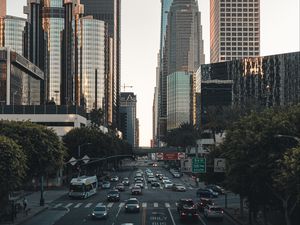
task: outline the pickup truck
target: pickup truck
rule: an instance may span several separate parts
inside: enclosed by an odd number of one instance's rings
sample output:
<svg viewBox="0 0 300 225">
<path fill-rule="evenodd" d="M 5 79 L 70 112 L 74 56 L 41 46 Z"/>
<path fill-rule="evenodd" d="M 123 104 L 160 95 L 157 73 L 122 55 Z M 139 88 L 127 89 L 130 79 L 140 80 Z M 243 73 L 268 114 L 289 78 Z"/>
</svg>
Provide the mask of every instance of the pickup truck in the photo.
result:
<svg viewBox="0 0 300 225">
<path fill-rule="evenodd" d="M 194 219 L 197 218 L 198 220 L 198 212 L 197 207 L 194 203 L 192 199 L 180 199 L 177 203 L 177 210 L 180 216 L 180 219 L 186 219 L 190 218 Z"/>
</svg>

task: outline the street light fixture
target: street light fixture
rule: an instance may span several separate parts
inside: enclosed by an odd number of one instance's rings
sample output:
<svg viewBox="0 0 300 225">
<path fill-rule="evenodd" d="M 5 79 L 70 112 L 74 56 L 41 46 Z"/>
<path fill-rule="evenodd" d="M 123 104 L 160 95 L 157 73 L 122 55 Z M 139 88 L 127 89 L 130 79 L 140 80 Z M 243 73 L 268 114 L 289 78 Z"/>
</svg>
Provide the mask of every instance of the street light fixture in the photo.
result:
<svg viewBox="0 0 300 225">
<path fill-rule="evenodd" d="M 279 138 L 286 138 L 295 139 L 293 140 L 297 141 L 298 144 L 300 144 L 300 138 L 295 136 L 290 135 L 286 135 L 279 134 L 275 135 L 274 136 L 274 137 Z"/>
</svg>

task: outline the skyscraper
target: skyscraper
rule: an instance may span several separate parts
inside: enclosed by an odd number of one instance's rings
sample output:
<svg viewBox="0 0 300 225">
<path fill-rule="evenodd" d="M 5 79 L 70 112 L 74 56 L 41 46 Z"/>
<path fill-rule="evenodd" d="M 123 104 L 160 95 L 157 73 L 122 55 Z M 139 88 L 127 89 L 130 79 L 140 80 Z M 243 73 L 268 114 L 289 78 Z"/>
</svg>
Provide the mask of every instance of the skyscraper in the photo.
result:
<svg viewBox="0 0 300 225">
<path fill-rule="evenodd" d="M 170 104 L 176 104 L 176 101 L 168 102 L 173 96 L 167 96 L 173 93 L 169 87 L 174 91 L 179 91 L 180 82 L 186 79 L 179 79 L 178 76 L 188 75 L 187 80 L 191 80 L 191 73 L 195 73 L 201 64 L 205 63 L 205 58 L 203 48 L 201 17 L 198 7 L 198 2 L 195 0 L 175 0 L 171 1 L 162 1 L 161 39 L 160 60 L 160 67 L 158 95 L 159 100 L 158 113 L 159 117 L 158 122 L 158 140 L 165 136 L 168 128 L 176 128 L 166 123 L 172 120 L 170 120 L 168 113 L 173 111 L 174 115 L 176 114 L 176 107 Z M 181 120 L 180 118 L 190 118 L 191 110 L 186 116 L 176 117 L 171 117 L 179 120 L 171 124 L 179 124 L 183 122 L 192 122 L 192 119 L 187 120 L 185 119 Z M 168 84 L 168 81 L 179 81 L 172 85 Z M 190 104 L 193 99 L 191 94 L 191 98 L 185 100 Z M 188 90 L 193 91 L 192 82 L 188 82 L 191 87 Z M 180 92 L 175 94 L 179 98 Z M 172 74 L 173 79 L 168 78 Z"/>
<path fill-rule="evenodd" d="M 210 50 L 211 48 L 210 59 L 211 63 L 230 60 L 238 58 L 260 56 L 260 0 L 210 0 Z"/>
<path fill-rule="evenodd" d="M 95 19 L 102 20 L 106 22 L 108 27 L 108 33 L 109 37 L 113 39 L 113 54 L 109 54 L 112 58 L 113 56 L 112 63 L 113 68 L 107 70 L 113 70 L 112 85 L 113 90 L 111 91 L 112 97 L 113 111 L 112 120 L 115 125 L 119 124 L 119 113 L 120 93 L 121 71 L 121 54 L 120 56 L 121 50 L 121 0 L 81 0 L 81 2 L 84 6 L 84 11 L 85 15 L 92 15 Z"/>
<path fill-rule="evenodd" d="M 6 0 L 0 0 L 0 17 L 5 17 L 6 15 Z"/>
<path fill-rule="evenodd" d="M 9 47 L 13 50 L 17 52 L 18 54 L 23 55 L 24 53 L 23 45 L 24 41 L 24 33 L 25 29 L 26 19 L 13 16 L 8 16 L 7 14 L 7 16 L 0 18 L 0 47 Z"/>
</svg>

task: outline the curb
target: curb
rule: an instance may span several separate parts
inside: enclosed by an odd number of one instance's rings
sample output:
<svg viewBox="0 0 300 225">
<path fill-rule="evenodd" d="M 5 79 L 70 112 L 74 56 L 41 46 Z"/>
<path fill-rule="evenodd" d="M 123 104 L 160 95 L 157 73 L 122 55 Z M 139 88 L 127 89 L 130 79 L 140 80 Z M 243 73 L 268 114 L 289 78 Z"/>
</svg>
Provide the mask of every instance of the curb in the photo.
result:
<svg viewBox="0 0 300 225">
<path fill-rule="evenodd" d="M 50 207 L 48 205 L 44 207 L 40 210 L 34 213 L 27 217 L 23 220 L 16 223 L 13 223 L 13 225 L 18 225 L 23 224 L 29 220 L 45 211 Z"/>
</svg>

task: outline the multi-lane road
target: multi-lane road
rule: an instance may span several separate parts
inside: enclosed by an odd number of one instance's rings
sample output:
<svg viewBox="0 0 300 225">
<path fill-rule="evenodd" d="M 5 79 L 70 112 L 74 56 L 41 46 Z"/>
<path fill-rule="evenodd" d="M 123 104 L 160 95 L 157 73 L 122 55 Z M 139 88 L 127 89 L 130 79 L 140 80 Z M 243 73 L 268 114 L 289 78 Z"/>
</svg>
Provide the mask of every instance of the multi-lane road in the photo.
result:
<svg viewBox="0 0 300 225">
<path fill-rule="evenodd" d="M 132 223 L 135 225 L 167 225 L 192 224 L 211 225 L 215 224 L 224 225 L 234 225 L 235 223 L 230 218 L 225 215 L 223 221 L 206 220 L 201 212 L 198 218 L 188 221 L 181 221 L 176 208 L 176 202 L 181 198 L 190 198 L 196 201 L 196 188 L 191 187 L 191 185 L 185 182 L 180 178 L 172 178 L 172 175 L 166 170 L 160 167 L 153 168 L 149 168 L 155 173 L 158 170 L 165 175 L 171 178 L 174 183 L 183 183 L 187 188 L 187 192 L 175 192 L 169 189 L 151 187 L 144 179 L 144 185 L 143 194 L 137 197 L 140 203 L 141 209 L 139 213 L 126 213 L 124 207 L 125 201 L 131 197 L 136 197 L 131 195 L 130 189 L 127 186 L 125 192 L 121 192 L 121 200 L 118 202 L 109 202 L 105 199 L 109 190 L 99 190 L 97 194 L 87 199 L 82 200 L 70 199 L 67 195 L 63 196 L 55 201 L 50 205 L 49 209 L 28 221 L 25 225 L 33 225 L 37 224 L 42 225 L 48 225 L 52 224 L 59 225 L 92 225 L 96 224 L 115 225 L 120 225 L 124 223 Z M 105 220 L 93 220 L 91 214 L 95 206 L 100 202 L 104 204 L 108 207 L 108 211 L 109 217 Z M 135 182 L 134 181 L 135 170 L 127 170 L 129 171 L 118 172 L 114 173 L 121 178 L 124 177 L 129 177 L 131 183 Z M 224 197 L 221 196 L 213 200 L 220 205 L 224 204 Z M 230 204 L 234 204 L 239 201 L 234 196 L 228 199 Z M 143 171 L 147 168 L 144 166 L 137 167 Z M 111 184 L 114 185 L 118 183 L 116 182 Z"/>
</svg>

